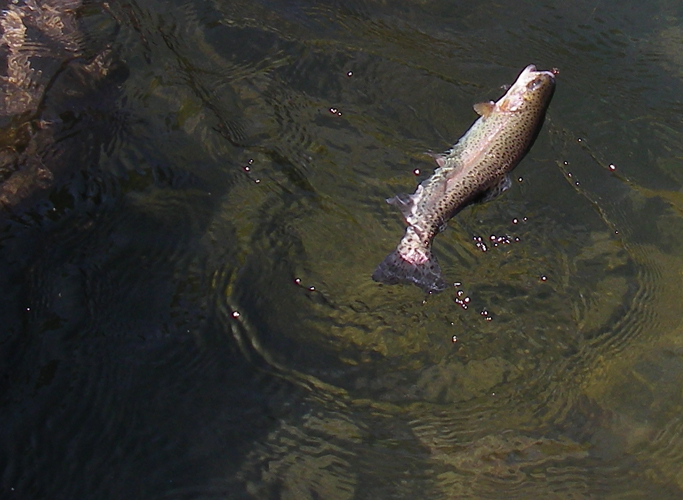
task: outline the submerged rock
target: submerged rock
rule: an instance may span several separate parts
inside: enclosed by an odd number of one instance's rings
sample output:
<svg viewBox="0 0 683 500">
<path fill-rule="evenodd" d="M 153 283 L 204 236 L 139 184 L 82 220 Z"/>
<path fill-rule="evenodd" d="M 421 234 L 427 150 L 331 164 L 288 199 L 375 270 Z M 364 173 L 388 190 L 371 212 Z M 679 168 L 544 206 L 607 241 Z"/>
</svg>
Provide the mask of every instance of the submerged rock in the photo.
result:
<svg viewBox="0 0 683 500">
<path fill-rule="evenodd" d="M 5 215 L 26 207 L 48 192 L 68 173 L 76 171 L 94 159 L 99 149 L 99 141 L 79 135 L 87 128 L 89 137 L 92 132 L 92 110 L 114 101 L 111 97 L 112 92 L 127 76 L 127 69 L 117 58 L 111 46 L 93 47 L 81 26 L 79 15 L 81 0 L 28 0 L 21 2 L 1 2 L 0 25 L 0 173 L 0 214 Z"/>
</svg>

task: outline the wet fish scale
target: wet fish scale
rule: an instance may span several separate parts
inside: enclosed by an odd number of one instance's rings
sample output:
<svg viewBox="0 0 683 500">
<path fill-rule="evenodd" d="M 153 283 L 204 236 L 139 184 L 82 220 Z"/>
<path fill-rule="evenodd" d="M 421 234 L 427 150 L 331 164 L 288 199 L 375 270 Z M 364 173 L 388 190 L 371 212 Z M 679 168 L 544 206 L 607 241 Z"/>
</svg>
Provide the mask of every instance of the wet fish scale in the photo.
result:
<svg viewBox="0 0 683 500">
<path fill-rule="evenodd" d="M 542 125 L 547 108 L 554 92 L 556 72 L 540 71 L 531 65 L 522 71 L 515 82 L 499 101 L 475 105 L 475 109 L 481 116 L 451 150 L 435 159 L 439 166 L 431 177 L 420 184 L 413 195 L 398 195 L 386 201 L 399 207 L 408 223 L 405 234 L 394 252 L 388 255 L 372 275 L 373 280 L 387 284 L 413 283 L 427 292 L 441 292 L 446 286 L 438 263 L 431 250 L 433 238 L 445 228 L 448 220 L 473 201 L 488 201 L 509 188 L 511 182 L 507 174 L 521 161 L 532 145 Z"/>
</svg>

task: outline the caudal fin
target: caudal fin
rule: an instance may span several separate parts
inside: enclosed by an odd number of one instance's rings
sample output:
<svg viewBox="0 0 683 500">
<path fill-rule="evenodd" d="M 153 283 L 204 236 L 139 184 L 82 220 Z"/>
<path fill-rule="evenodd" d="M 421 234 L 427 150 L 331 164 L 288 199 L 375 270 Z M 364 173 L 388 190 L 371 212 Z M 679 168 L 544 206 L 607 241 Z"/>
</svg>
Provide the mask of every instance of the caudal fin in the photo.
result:
<svg viewBox="0 0 683 500">
<path fill-rule="evenodd" d="M 430 253 L 428 260 L 420 264 L 416 264 L 408 261 L 401 257 L 397 250 L 387 256 L 379 265 L 372 276 L 373 280 L 389 285 L 401 283 L 411 283 L 416 285 L 426 292 L 441 292 L 446 288 L 446 284 L 441 276 L 441 269 L 435 256 Z"/>
</svg>

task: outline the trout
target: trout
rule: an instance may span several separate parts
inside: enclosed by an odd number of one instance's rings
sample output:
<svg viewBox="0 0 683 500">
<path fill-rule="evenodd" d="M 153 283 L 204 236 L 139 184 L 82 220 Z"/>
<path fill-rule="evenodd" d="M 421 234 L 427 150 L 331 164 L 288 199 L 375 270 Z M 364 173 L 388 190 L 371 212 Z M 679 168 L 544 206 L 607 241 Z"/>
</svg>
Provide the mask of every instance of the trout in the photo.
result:
<svg viewBox="0 0 683 500">
<path fill-rule="evenodd" d="M 438 166 L 433 175 L 421 183 L 412 195 L 400 194 L 385 201 L 400 209 L 408 225 L 405 234 L 394 251 L 383 260 L 372 275 L 373 280 L 386 284 L 413 283 L 426 292 L 440 292 L 446 288 L 437 259 L 432 252 L 432 243 L 436 235 L 446 228 L 447 221 L 468 205 L 493 199 L 511 186 L 509 174 L 530 150 L 542 126 L 547 108 L 554 92 L 556 71 L 538 71 L 534 65 L 529 65 L 520 74 L 515 82 L 498 101 L 475 104 L 474 109 L 480 116 L 469 129 L 450 150 L 434 157 Z"/>
</svg>

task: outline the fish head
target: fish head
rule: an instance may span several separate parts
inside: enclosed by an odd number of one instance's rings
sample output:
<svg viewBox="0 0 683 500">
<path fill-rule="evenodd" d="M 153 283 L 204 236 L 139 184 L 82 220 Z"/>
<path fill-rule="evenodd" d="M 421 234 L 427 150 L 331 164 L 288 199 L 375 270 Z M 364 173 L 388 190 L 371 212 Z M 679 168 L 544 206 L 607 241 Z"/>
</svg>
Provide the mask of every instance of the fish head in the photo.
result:
<svg viewBox="0 0 683 500">
<path fill-rule="evenodd" d="M 555 86 L 555 77 L 558 72 L 557 70 L 549 71 L 538 71 L 535 65 L 531 64 L 524 69 L 520 74 L 517 79 L 502 98 L 496 103 L 496 107 L 503 112 L 518 112 L 528 108 L 545 107 L 550 100 L 553 94 Z"/>
</svg>

